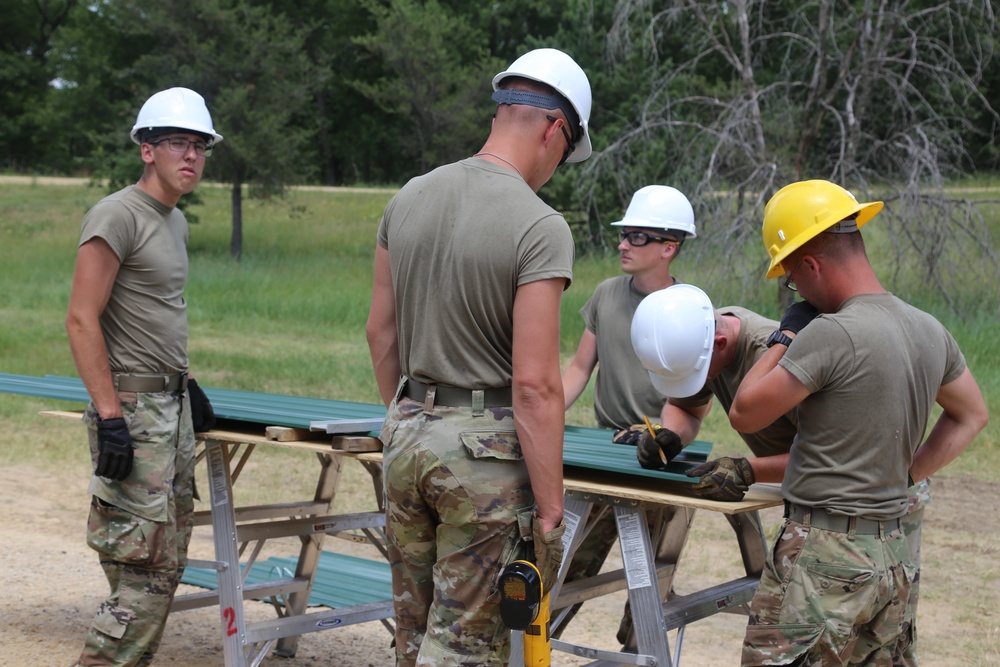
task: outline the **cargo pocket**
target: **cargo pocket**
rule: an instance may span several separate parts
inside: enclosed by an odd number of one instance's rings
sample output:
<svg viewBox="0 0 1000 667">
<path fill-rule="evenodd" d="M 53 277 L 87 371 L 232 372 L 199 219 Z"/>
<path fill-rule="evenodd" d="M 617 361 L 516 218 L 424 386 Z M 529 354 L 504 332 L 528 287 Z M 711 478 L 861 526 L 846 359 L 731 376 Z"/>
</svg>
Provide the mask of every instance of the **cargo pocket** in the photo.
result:
<svg viewBox="0 0 1000 667">
<path fill-rule="evenodd" d="M 119 563 L 138 566 L 148 566 L 153 563 L 159 531 L 157 525 L 113 505 L 107 504 L 95 497 L 92 502 L 88 523 L 87 544 L 106 559 Z"/>
<path fill-rule="evenodd" d="M 533 505 L 517 511 L 517 521 L 508 530 L 496 571 L 492 579 L 489 596 L 490 600 L 497 600 L 499 578 L 503 570 L 511 563 L 518 560 L 531 560 L 531 554 L 528 544 L 532 537 L 532 529 L 534 510 Z"/>
<path fill-rule="evenodd" d="M 824 628 L 824 624 L 781 624 L 777 625 L 747 625 L 742 651 L 741 667 L 752 667 L 770 665 L 790 665 L 805 664 L 804 659 L 817 644 L 821 638 Z"/>
<path fill-rule="evenodd" d="M 486 458 L 493 458 L 503 460 L 522 460 L 523 456 L 518 436 L 516 431 L 482 430 L 460 432 L 461 441 L 472 457 L 477 459 Z"/>
</svg>

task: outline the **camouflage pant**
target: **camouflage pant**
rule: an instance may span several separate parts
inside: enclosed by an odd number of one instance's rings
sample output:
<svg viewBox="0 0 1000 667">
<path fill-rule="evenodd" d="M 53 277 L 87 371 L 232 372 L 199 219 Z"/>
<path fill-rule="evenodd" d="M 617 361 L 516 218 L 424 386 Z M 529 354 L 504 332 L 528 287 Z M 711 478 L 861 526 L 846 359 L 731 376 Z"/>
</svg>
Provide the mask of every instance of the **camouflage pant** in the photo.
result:
<svg viewBox="0 0 1000 667">
<path fill-rule="evenodd" d="M 917 483 L 909 489 L 907 512 L 900 520 L 901 529 L 907 540 L 911 559 L 915 567 L 914 579 L 910 589 L 902 641 L 898 645 L 892 661 L 893 667 L 914 667 L 918 666 L 917 651 L 917 633 L 916 620 L 921 574 L 921 544 L 924 509 L 931 501 L 929 479 Z"/>
<path fill-rule="evenodd" d="M 487 408 L 483 416 L 473 416 L 470 408 L 438 407 L 426 414 L 421 403 L 404 398 L 391 405 L 383 428 L 386 519 L 396 621 L 396 659 L 399 666 L 506 665 L 509 655 L 509 631 L 500 620 L 496 583 L 503 566 L 527 554 L 525 539 L 530 537 L 534 500 L 510 408 Z"/>
<path fill-rule="evenodd" d="M 121 393 L 122 409 L 135 445 L 134 467 L 128 478 L 118 483 L 94 475 L 89 489 L 93 496 L 88 525 L 87 542 L 98 554 L 112 592 L 100 606 L 89 631 L 78 664 L 82 666 L 148 666 L 158 648 L 171 602 L 187 561 L 187 549 L 193 526 L 195 441 L 187 398 L 168 393 Z M 92 461 L 97 459 L 96 413 L 91 404 L 83 416 L 89 432 Z"/>
<path fill-rule="evenodd" d="M 883 537 L 876 535 L 850 535 L 786 521 L 775 541 L 750 608 L 750 618 L 743 644 L 742 663 L 744 667 L 763 665 L 857 665 L 890 666 L 903 634 L 909 591 L 915 574 L 905 536 L 898 529 Z"/>
</svg>

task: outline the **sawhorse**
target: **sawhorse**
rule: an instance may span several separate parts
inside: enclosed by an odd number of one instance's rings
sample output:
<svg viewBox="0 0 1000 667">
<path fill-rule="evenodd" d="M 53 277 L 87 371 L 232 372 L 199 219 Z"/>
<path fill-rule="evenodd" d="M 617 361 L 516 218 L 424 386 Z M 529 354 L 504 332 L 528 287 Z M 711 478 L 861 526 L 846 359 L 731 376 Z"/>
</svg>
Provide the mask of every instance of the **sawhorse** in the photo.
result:
<svg viewBox="0 0 1000 667">
<path fill-rule="evenodd" d="M 780 490 L 776 487 L 756 484 L 741 503 L 726 503 L 706 500 L 686 494 L 675 485 L 661 484 L 641 479 L 624 479 L 568 469 L 565 477 L 567 530 L 563 539 L 565 554 L 559 580 L 552 590 L 553 623 L 559 623 L 562 611 L 576 604 L 626 589 L 633 619 L 632 652 L 594 648 L 560 640 L 552 640 L 552 649 L 595 660 L 590 665 L 599 666 L 622 664 L 672 666 L 680 661 L 680 639 L 676 654 L 671 655 L 667 632 L 676 629 L 681 637 L 685 625 L 720 612 L 745 608 L 754 595 L 768 553 L 758 510 L 781 504 Z M 723 512 L 735 531 L 746 575 L 689 594 L 665 599 L 673 583 L 678 558 L 686 541 L 695 509 Z M 563 584 L 569 564 L 583 540 L 590 516 L 602 508 L 609 508 L 614 514 L 623 563 L 623 568 L 578 581 Z M 650 534 L 646 513 L 663 511 L 667 519 L 658 525 L 667 535 L 657 555 L 653 547 L 660 536 Z M 514 631 L 510 666 L 523 665 L 523 635 Z"/>
</svg>

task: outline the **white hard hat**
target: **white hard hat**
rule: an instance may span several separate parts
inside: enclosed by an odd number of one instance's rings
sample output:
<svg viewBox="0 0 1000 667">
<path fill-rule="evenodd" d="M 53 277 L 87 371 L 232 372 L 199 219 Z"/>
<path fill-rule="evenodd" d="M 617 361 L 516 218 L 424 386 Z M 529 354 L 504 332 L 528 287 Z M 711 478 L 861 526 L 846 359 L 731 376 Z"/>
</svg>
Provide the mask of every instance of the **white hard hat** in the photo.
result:
<svg viewBox="0 0 1000 667">
<path fill-rule="evenodd" d="M 142 143 L 139 135 L 142 130 L 151 130 L 157 128 L 177 128 L 211 136 L 213 145 L 221 142 L 224 138 L 214 130 L 212 119 L 202 96 L 196 92 L 182 87 L 176 87 L 154 93 L 143 105 L 130 134 L 132 141 L 138 144 Z"/>
<path fill-rule="evenodd" d="M 661 185 L 650 185 L 642 188 L 634 193 L 623 219 L 612 223 L 612 226 L 644 227 L 683 232 L 686 238 L 696 238 L 696 229 L 692 206 L 685 195 L 673 187 Z"/>
<path fill-rule="evenodd" d="M 540 100 L 534 99 L 542 96 L 529 96 L 511 103 L 527 104 L 549 109 L 562 109 L 569 120 L 576 148 L 567 158 L 567 162 L 582 162 L 592 154 L 592 146 L 589 134 L 589 120 L 592 104 L 592 95 L 589 80 L 581 67 L 566 53 L 554 48 L 539 48 L 531 51 L 519 57 L 504 71 L 497 74 L 492 81 L 494 91 L 498 91 L 500 82 L 505 78 L 515 76 L 547 84 L 570 103 L 573 114 L 557 99 Z"/>
<path fill-rule="evenodd" d="M 642 365 L 648 372 L 653 385 L 662 394 L 669 397 L 688 397 L 700 391 L 706 382 L 713 349 L 715 332 L 715 312 L 708 296 L 700 289 L 692 285 L 678 284 L 647 295 L 641 302 L 632 318 L 631 337 L 633 347 Z"/>
</svg>

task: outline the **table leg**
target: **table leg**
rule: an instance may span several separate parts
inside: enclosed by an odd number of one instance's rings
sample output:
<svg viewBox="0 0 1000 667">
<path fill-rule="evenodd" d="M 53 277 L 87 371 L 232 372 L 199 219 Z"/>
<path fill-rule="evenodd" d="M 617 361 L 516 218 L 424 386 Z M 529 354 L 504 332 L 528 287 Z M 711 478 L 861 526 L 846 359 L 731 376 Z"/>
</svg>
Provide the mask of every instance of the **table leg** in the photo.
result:
<svg viewBox="0 0 1000 667">
<path fill-rule="evenodd" d="M 205 448 L 207 458 L 214 546 L 218 570 L 218 588 L 220 609 L 222 622 L 221 627 L 225 667 L 246 667 L 246 658 L 244 652 L 246 629 L 243 606 L 242 583 L 237 545 L 235 513 L 232 494 L 232 486 L 225 443 L 206 439 Z"/>
</svg>

